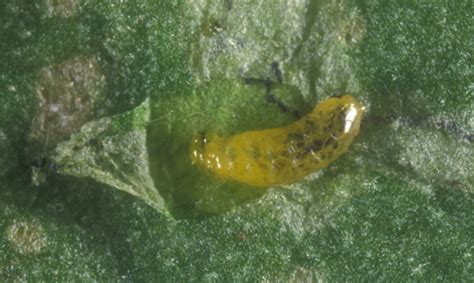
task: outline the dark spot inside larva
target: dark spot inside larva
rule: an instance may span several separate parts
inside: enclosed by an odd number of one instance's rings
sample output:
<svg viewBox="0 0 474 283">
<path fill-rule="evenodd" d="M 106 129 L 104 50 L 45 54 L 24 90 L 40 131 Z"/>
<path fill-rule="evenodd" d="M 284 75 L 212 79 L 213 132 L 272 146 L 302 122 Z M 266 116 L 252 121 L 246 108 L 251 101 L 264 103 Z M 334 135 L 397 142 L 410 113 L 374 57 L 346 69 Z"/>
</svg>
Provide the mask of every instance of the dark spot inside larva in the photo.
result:
<svg viewBox="0 0 474 283">
<path fill-rule="evenodd" d="M 332 127 L 330 126 L 332 125 L 326 125 L 325 127 L 324 125 L 323 131 L 324 133 L 330 135 L 333 131 Z"/>
<path fill-rule="evenodd" d="M 321 150 L 324 144 L 323 142 L 319 140 L 316 140 L 311 143 L 303 148 L 301 152 L 296 156 L 299 158 L 303 158 L 308 155 L 311 154 L 315 153 Z"/>
<path fill-rule="evenodd" d="M 293 156 L 299 152 L 301 150 L 298 147 L 294 146 L 290 146 L 285 150 L 284 150 L 279 154 L 284 158 L 291 158 L 289 157 Z"/>
<path fill-rule="evenodd" d="M 307 119 L 305 120 L 304 121 L 304 132 L 307 134 L 314 132 L 316 128 L 316 126 L 314 122 L 308 119 Z"/>
<path fill-rule="evenodd" d="M 232 163 L 234 162 L 236 158 L 236 154 L 234 150 L 230 149 L 228 149 L 228 151 L 226 153 L 228 157 L 228 161 L 229 159 L 231 164 Z"/>
<path fill-rule="evenodd" d="M 288 132 L 288 139 L 287 137 L 288 143 L 297 145 L 302 144 L 304 144 L 305 137 L 304 134 L 294 132 L 290 132 L 289 134 Z"/>
<path fill-rule="evenodd" d="M 326 148 L 325 152 L 328 157 L 330 157 L 334 155 L 334 150 L 331 148 L 327 149 Z"/>
<path fill-rule="evenodd" d="M 297 146 L 298 145 L 293 144 L 289 144 L 287 148 L 286 149 L 285 151 L 284 149 L 284 153 L 288 155 L 293 155 L 299 151 L 299 150 Z"/>
<path fill-rule="evenodd" d="M 275 170 L 280 171 L 284 170 L 287 165 L 288 161 L 287 160 L 282 158 L 279 158 L 274 161 L 276 162 L 273 162 L 272 166 Z"/>
<path fill-rule="evenodd" d="M 316 152 L 321 150 L 324 144 L 321 140 L 314 140 L 312 143 L 305 147 L 305 151 L 309 152 L 312 151 Z"/>
<path fill-rule="evenodd" d="M 261 156 L 261 152 L 259 147 L 255 146 L 251 148 L 251 150 L 247 153 L 249 154 L 251 158 L 256 159 L 260 158 Z"/>
<path fill-rule="evenodd" d="M 269 165 L 268 163 L 261 160 L 262 159 L 257 159 L 256 162 L 258 166 L 264 170 L 268 170 Z"/>
<path fill-rule="evenodd" d="M 298 165 L 298 168 L 294 168 L 299 170 L 297 171 L 302 171 L 307 172 L 312 170 L 309 170 L 307 163 L 303 162 L 302 162 Z"/>
<path fill-rule="evenodd" d="M 335 142 L 332 144 L 332 149 L 336 150 L 339 146 L 339 143 Z"/>
<path fill-rule="evenodd" d="M 307 156 L 309 152 L 307 151 L 302 151 L 300 152 L 293 157 L 294 158 L 298 159 L 302 159 L 305 158 L 306 154 Z"/>
<path fill-rule="evenodd" d="M 330 111 L 332 112 L 327 113 L 326 117 L 327 117 L 326 121 L 332 121 L 334 119 L 336 111 L 334 110 Z M 339 113 L 338 111 L 337 113 Z"/>
<path fill-rule="evenodd" d="M 343 109 L 340 109 L 339 115 L 339 119 L 341 120 L 345 120 L 347 113 L 347 111 Z"/>
<path fill-rule="evenodd" d="M 297 166 L 300 162 L 299 161 L 301 160 L 301 156 L 299 155 L 295 155 L 297 156 L 293 156 L 290 160 L 291 161 L 290 163 L 292 167 L 293 167 Z"/>
<path fill-rule="evenodd" d="M 341 109 L 339 114 L 337 122 L 339 123 L 337 124 L 344 124 L 348 113 L 348 110 L 346 109 Z"/>
<path fill-rule="evenodd" d="M 324 143 L 324 146 L 329 147 L 333 145 L 331 144 L 334 144 L 336 140 L 335 139 L 331 134 L 326 140 Z"/>
</svg>

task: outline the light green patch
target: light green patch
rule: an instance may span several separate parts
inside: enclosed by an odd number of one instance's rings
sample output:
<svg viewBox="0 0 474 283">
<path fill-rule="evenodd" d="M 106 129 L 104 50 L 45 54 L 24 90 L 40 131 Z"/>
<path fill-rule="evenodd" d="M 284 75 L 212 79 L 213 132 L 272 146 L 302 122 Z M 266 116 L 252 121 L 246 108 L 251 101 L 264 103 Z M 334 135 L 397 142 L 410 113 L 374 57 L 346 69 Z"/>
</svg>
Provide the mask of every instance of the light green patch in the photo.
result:
<svg viewBox="0 0 474 283">
<path fill-rule="evenodd" d="M 168 215 L 165 205 L 149 174 L 148 163 L 148 152 L 146 148 L 146 124 L 149 119 L 149 103 L 147 99 L 143 104 L 130 112 L 96 120 L 85 124 L 79 132 L 71 136 L 70 140 L 60 143 L 51 157 L 52 161 L 60 167 L 59 172 L 64 175 L 86 178 L 87 177 L 108 185 L 116 189 L 124 191 L 141 199 L 162 213 Z"/>
<path fill-rule="evenodd" d="M 359 79 L 366 90 L 372 93 L 372 100 L 382 114 L 397 113 L 414 117 L 430 114 L 452 113 L 460 116 L 465 110 L 470 108 L 474 100 L 472 89 L 472 25 L 470 15 L 472 8 L 472 1 L 462 0 L 453 3 L 424 0 L 420 1 L 388 2 L 355 0 L 367 25 L 368 34 L 358 46 L 354 56 Z"/>
<path fill-rule="evenodd" d="M 5 237 L 20 253 L 25 254 L 35 254 L 40 252 L 48 245 L 48 240 L 45 232 L 41 225 L 35 221 L 26 221 L 16 220 L 5 229 Z"/>
<path fill-rule="evenodd" d="M 45 0 L 45 2 L 47 9 L 48 15 L 51 16 L 70 17 L 75 15 L 80 12 L 83 0 Z"/>
<path fill-rule="evenodd" d="M 430 183 L 445 184 L 454 189 L 463 189 L 474 193 L 474 147 L 469 142 L 457 139 L 451 135 L 428 128 L 410 127 L 402 127 L 397 130 L 396 140 L 402 150 L 399 155 L 399 163 L 411 169 L 413 173 Z"/>
</svg>

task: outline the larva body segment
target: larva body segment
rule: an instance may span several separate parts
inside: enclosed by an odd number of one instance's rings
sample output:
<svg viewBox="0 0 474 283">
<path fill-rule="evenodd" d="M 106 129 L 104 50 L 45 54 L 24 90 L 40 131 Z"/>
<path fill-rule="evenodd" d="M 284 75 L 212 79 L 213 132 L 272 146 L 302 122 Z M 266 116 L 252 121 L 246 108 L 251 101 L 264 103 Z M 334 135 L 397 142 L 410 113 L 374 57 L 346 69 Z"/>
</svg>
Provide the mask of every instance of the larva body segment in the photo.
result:
<svg viewBox="0 0 474 283">
<path fill-rule="evenodd" d="M 217 176 L 223 179 L 236 181 L 259 187 L 263 187 L 290 183 L 296 181 L 309 174 L 326 167 L 346 151 L 358 133 L 364 107 L 353 96 L 346 95 L 341 97 L 332 97 L 317 105 L 314 110 L 299 120 L 285 127 L 258 131 L 249 131 L 225 138 L 214 135 L 199 134 L 193 137 L 190 148 L 192 162 L 210 171 Z"/>
</svg>

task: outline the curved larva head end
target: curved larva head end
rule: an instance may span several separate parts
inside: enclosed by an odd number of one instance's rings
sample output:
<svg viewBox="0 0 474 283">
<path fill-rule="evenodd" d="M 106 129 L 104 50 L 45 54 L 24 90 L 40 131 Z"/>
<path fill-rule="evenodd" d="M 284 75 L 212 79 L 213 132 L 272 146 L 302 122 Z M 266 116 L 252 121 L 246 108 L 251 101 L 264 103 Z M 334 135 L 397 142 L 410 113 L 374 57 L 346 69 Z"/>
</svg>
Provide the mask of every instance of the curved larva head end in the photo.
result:
<svg viewBox="0 0 474 283">
<path fill-rule="evenodd" d="M 351 133 L 354 135 L 358 134 L 361 121 L 365 108 L 362 104 L 353 97 L 349 95 L 346 95 L 341 98 L 343 100 L 344 126 L 344 133 Z"/>
</svg>

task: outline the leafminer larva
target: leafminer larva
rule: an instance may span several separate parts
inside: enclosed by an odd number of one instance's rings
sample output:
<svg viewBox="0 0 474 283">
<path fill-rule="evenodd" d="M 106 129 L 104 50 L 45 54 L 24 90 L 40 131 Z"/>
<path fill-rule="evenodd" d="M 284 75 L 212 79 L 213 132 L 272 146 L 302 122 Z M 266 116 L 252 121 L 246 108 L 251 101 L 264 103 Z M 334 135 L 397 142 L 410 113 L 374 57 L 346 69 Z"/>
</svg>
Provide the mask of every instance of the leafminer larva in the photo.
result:
<svg viewBox="0 0 474 283">
<path fill-rule="evenodd" d="M 221 137 L 215 134 L 207 134 L 201 133 L 194 136 L 191 143 L 190 152 L 192 162 L 210 171 L 222 179 L 238 181 L 254 186 L 263 187 L 290 183 L 298 180 L 311 173 L 326 167 L 346 151 L 359 131 L 359 127 L 364 109 L 363 105 L 350 95 L 339 97 L 332 97 L 318 104 L 314 110 L 299 120 L 285 127 L 256 131 L 248 131 L 228 137 Z"/>
</svg>

